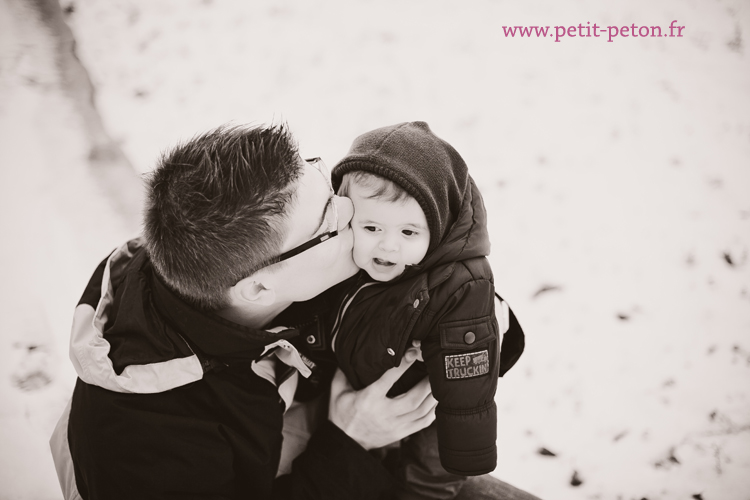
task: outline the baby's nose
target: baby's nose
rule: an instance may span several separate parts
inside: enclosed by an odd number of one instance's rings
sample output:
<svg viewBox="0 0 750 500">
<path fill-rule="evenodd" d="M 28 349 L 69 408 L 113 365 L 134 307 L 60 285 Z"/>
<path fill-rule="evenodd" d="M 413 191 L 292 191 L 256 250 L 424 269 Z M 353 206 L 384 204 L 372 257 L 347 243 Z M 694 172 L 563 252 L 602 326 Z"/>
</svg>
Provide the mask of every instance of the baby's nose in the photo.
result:
<svg viewBox="0 0 750 500">
<path fill-rule="evenodd" d="M 395 239 L 387 236 L 380 239 L 379 245 L 380 249 L 384 251 L 388 251 L 390 252 L 398 250 L 398 245 Z"/>
</svg>

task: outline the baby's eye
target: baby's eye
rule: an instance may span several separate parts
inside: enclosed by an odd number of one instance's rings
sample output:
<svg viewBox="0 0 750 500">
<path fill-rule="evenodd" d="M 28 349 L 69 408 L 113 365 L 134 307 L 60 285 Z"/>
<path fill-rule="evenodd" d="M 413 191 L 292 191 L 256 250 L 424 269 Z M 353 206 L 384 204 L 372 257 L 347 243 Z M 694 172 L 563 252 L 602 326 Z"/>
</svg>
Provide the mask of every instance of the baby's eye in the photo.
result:
<svg viewBox="0 0 750 500">
<path fill-rule="evenodd" d="M 374 232 L 378 229 L 374 226 L 363 226 L 364 230 L 370 232 Z"/>
<path fill-rule="evenodd" d="M 402 234 L 406 235 L 407 236 L 412 236 L 417 234 L 417 232 L 413 230 L 412 230 L 404 229 L 406 230 L 402 230 Z"/>
</svg>

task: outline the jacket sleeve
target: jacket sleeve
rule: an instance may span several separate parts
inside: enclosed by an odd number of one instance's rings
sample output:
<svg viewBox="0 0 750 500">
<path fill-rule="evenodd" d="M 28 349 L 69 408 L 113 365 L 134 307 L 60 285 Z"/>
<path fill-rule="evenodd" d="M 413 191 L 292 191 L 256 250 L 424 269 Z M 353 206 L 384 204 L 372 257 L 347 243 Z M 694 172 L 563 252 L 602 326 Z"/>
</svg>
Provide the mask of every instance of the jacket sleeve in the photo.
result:
<svg viewBox="0 0 750 500">
<path fill-rule="evenodd" d="M 312 436 L 305 451 L 293 461 L 291 474 L 279 477 L 274 484 L 274 500 L 289 499 L 338 499 L 345 500 L 354 499 L 371 500 L 392 498 L 395 490 L 394 478 L 388 473 L 379 460 L 369 453 L 330 421 L 326 421 Z"/>
<path fill-rule="evenodd" d="M 488 279 L 479 279 L 464 283 L 448 299 L 437 314 L 430 332 L 421 345 L 434 395 L 439 402 L 436 412 L 437 431 L 441 464 L 448 472 L 468 476 L 485 474 L 495 469 L 497 456 L 496 443 L 497 426 L 496 405 L 494 400 L 499 372 L 500 358 L 498 338 L 498 323 L 495 315 L 493 283 Z"/>
</svg>

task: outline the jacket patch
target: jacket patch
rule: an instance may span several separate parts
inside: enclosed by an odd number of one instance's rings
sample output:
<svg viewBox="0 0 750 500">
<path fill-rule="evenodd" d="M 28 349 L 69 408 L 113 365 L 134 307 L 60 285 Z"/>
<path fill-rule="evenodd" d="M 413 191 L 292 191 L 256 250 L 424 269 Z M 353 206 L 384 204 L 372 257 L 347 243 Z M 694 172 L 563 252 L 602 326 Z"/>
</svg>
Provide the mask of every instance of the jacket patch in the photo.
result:
<svg viewBox="0 0 750 500">
<path fill-rule="evenodd" d="M 488 350 L 471 353 L 465 353 L 454 355 L 447 355 L 444 357 L 446 378 L 450 380 L 465 379 L 481 376 L 489 373 L 490 362 Z"/>
</svg>

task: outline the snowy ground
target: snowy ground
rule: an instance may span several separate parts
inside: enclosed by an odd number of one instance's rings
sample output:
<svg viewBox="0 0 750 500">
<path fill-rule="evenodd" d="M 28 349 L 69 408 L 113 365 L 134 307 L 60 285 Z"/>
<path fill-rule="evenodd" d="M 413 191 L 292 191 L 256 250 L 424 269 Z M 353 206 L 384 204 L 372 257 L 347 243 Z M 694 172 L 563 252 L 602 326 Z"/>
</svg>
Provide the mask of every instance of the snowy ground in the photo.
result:
<svg viewBox="0 0 750 500">
<path fill-rule="evenodd" d="M 747 1 L 486 1 L 292 1 L 62 0 L 83 61 L 97 89 L 97 102 L 107 129 L 139 172 L 149 171 L 161 148 L 224 122 L 288 120 L 306 155 L 319 155 L 333 165 L 359 132 L 400 121 L 424 120 L 463 154 L 484 195 L 491 219 L 492 261 L 499 290 L 511 304 L 527 332 L 527 352 L 502 382 L 498 395 L 501 457 L 496 476 L 547 499 L 748 499 L 750 494 L 750 5 Z M 22 0 L 0 0 L 0 221 L 6 244 L 0 246 L 3 282 L 0 295 L 0 498 L 61 498 L 45 442 L 74 385 L 66 345 L 72 309 L 92 269 L 107 252 L 137 229 L 133 221 L 116 210 L 92 175 L 88 143 L 78 108 L 63 91 L 47 37 Z M 682 38 L 568 38 L 505 38 L 502 25 L 670 25 L 686 26 Z"/>
</svg>

